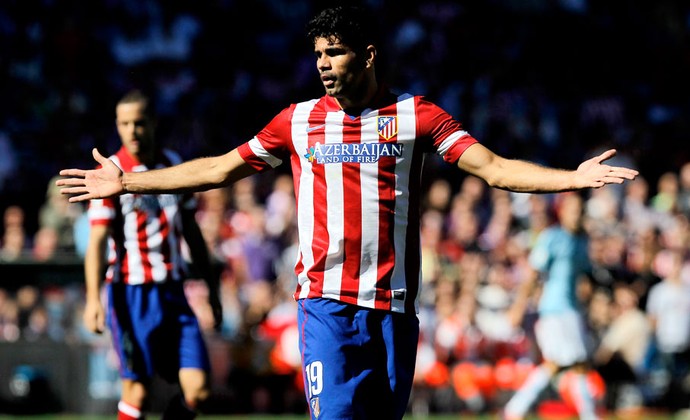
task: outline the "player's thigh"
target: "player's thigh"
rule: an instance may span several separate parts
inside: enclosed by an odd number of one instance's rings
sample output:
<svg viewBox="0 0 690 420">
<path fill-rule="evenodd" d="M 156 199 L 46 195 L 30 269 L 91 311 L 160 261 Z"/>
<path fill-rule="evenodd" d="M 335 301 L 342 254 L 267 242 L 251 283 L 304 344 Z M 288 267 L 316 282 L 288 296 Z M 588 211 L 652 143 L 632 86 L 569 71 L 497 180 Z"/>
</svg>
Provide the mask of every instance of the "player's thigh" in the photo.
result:
<svg viewBox="0 0 690 420">
<path fill-rule="evenodd" d="M 162 321 L 158 304 L 158 297 L 153 288 L 145 285 L 130 286 L 123 283 L 112 283 L 107 286 L 108 325 L 110 329 L 114 348 L 120 360 L 120 374 L 122 378 L 145 382 L 149 380 L 154 372 L 154 358 L 149 345 L 152 341 L 152 337 Z"/>
<path fill-rule="evenodd" d="M 208 373 L 210 369 L 208 353 L 203 333 L 196 317 L 188 303 L 184 294 L 184 290 L 181 285 L 172 284 L 161 290 L 164 322 L 155 333 L 155 339 L 151 344 L 158 356 L 155 360 L 156 364 L 156 370 L 167 380 L 177 379 L 179 369 L 193 369 Z"/>
<path fill-rule="evenodd" d="M 314 418 L 325 419 L 363 419 L 368 418 L 389 419 L 400 418 L 406 407 L 412 382 L 419 328 L 416 316 L 404 315 L 366 309 L 325 299 L 306 299 L 299 302 L 300 344 L 303 360 L 306 396 Z"/>
<path fill-rule="evenodd" d="M 537 342 L 544 359 L 548 360 L 561 367 L 569 366 L 587 361 L 588 355 L 585 327 L 584 322 L 580 314 L 576 312 L 566 312 L 568 313 L 541 316 L 535 326 L 535 331 Z"/>
</svg>

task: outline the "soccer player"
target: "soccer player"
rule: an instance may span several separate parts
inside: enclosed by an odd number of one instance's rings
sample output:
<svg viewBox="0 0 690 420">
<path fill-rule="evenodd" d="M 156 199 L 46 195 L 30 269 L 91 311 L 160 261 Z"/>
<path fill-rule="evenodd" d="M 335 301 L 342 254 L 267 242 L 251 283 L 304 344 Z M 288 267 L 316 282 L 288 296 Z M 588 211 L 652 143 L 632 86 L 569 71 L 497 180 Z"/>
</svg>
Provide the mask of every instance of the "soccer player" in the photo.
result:
<svg viewBox="0 0 690 420">
<path fill-rule="evenodd" d="M 405 413 L 412 386 L 419 332 L 417 310 L 420 287 L 420 236 L 419 231 L 420 179 L 424 153 L 438 153 L 446 162 L 483 179 L 491 186 L 516 191 L 546 192 L 598 187 L 635 178 L 637 171 L 602 163 L 616 153 L 612 149 L 582 163 L 577 170 L 561 170 L 498 156 L 481 144 L 444 110 L 420 96 L 393 93 L 376 77 L 377 48 L 375 15 L 355 6 L 327 8 L 310 21 L 306 33 L 313 46 L 316 69 L 325 90 L 325 96 L 287 106 L 249 141 L 223 155 L 192 160 L 170 168 L 144 172 L 124 172 L 94 149 L 93 156 L 103 167 L 97 170 L 67 169 L 60 172 L 65 177 L 57 182 L 74 202 L 133 193 L 178 193 L 226 186 L 246 176 L 275 167 L 287 159 L 291 166 L 297 205 L 299 253 L 295 268 L 298 282 L 294 297 L 298 302 L 298 319 L 306 397 L 313 419 L 400 419 Z"/>
<path fill-rule="evenodd" d="M 524 419 L 528 411 L 556 375 L 574 372 L 567 394 L 573 402 L 580 418 L 590 420 L 597 419 L 595 398 L 588 383 L 589 361 L 585 324 L 576 292 L 578 284 L 591 269 L 588 251 L 588 238 L 582 227 L 583 199 L 578 193 L 570 192 L 559 195 L 556 207 L 557 223 L 541 232 L 529 255 L 531 270 L 520 288 L 510 312 L 512 324 L 518 324 L 526 310 L 530 296 L 539 281 L 543 279 L 538 306 L 539 319 L 535 327 L 535 334 L 543 361 L 532 371 L 523 384 L 506 404 L 504 416 L 507 420 Z"/>
<path fill-rule="evenodd" d="M 96 333 L 105 332 L 107 322 L 120 363 L 121 397 L 118 407 L 118 420 L 143 419 L 152 376 L 156 373 L 169 382 L 179 382 L 182 394 L 173 398 L 163 414 L 163 419 L 193 419 L 200 405 L 209 395 L 208 376 L 210 366 L 206 346 L 197 320 L 185 297 L 183 283 L 189 274 L 183 256 L 182 240 L 186 241 L 197 273 L 209 283 L 209 299 L 216 325 L 220 325 L 222 314 L 216 281 L 212 276 L 211 260 L 200 230 L 194 219 L 195 203 L 193 195 L 165 193 L 156 195 L 128 194 L 118 197 L 93 199 L 89 204 L 90 233 L 85 259 L 86 300 L 83 319 L 87 328 Z M 137 172 L 170 166 L 181 162 L 180 155 L 170 150 L 159 147 L 155 140 L 155 120 L 150 99 L 137 89 L 124 95 L 116 106 L 116 127 L 123 146 L 107 161 L 120 171 Z M 107 312 L 101 302 L 101 287 L 105 271 Z"/>
</svg>

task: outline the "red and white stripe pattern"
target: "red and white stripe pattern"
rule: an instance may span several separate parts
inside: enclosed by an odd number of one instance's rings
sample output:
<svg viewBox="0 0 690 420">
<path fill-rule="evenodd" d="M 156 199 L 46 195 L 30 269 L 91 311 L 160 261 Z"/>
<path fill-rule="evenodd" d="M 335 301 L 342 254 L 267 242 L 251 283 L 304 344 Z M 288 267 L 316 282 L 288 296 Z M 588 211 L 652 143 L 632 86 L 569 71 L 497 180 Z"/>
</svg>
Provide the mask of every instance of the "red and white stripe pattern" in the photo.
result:
<svg viewBox="0 0 690 420">
<path fill-rule="evenodd" d="M 106 274 L 106 281 L 122 281 L 129 284 L 140 284 L 183 279 L 186 267 L 181 248 L 182 232 L 180 210 L 181 205 L 192 209 L 196 202 L 189 196 L 166 194 L 155 195 L 135 194 L 124 194 L 115 199 L 90 200 L 88 214 L 91 225 L 107 225 L 111 232 L 108 242 L 108 268 Z M 150 169 L 130 155 L 123 148 L 110 158 L 125 172 L 136 172 Z M 179 155 L 166 149 L 159 157 L 154 168 L 161 168 L 181 162 Z"/>
<path fill-rule="evenodd" d="M 341 110 L 334 99 L 327 97 L 291 105 L 274 118 L 259 134 L 239 148 L 242 157 L 257 170 L 278 166 L 285 157 L 290 159 L 296 192 L 299 233 L 299 254 L 295 269 L 298 279 L 295 298 L 325 297 L 360 306 L 400 312 L 416 312 L 420 281 L 419 214 L 421 172 L 424 152 L 438 152 L 448 163 L 455 163 L 466 148 L 476 142 L 453 118 L 436 105 L 411 95 L 394 96 L 386 93 L 380 95 L 378 109 L 367 109 L 357 116 L 350 116 Z"/>
</svg>

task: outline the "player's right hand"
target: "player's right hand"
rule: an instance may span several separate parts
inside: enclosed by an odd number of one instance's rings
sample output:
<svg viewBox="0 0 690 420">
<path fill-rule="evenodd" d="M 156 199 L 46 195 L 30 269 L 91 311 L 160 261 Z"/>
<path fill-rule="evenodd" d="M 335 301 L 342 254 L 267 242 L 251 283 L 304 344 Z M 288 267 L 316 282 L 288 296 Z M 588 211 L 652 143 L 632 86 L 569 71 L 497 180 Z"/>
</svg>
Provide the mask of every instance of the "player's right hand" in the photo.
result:
<svg viewBox="0 0 690 420">
<path fill-rule="evenodd" d="M 75 169 L 64 169 L 59 172 L 60 176 L 69 177 L 56 180 L 56 185 L 61 187 L 61 193 L 73 195 L 69 199 L 70 202 L 77 202 L 101 198 L 105 198 L 115 196 L 124 192 L 122 182 L 123 172 L 109 159 L 100 154 L 95 147 L 92 151 L 94 159 L 99 163 L 99 167 L 93 170 Z"/>
<path fill-rule="evenodd" d="M 84 308 L 83 316 L 82 316 L 85 327 L 90 331 L 94 333 L 100 334 L 105 331 L 105 312 L 103 306 L 100 302 L 90 302 L 88 300 Z"/>
</svg>

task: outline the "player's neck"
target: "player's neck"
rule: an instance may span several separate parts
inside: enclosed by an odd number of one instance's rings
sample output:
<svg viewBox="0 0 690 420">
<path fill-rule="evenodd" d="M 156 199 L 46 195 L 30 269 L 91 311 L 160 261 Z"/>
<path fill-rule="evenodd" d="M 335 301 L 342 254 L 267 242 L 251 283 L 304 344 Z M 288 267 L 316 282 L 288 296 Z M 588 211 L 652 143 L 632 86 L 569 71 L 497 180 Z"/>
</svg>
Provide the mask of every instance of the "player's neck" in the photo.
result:
<svg viewBox="0 0 690 420">
<path fill-rule="evenodd" d="M 379 91 L 379 86 L 376 80 L 372 79 L 367 83 L 358 91 L 345 97 L 338 97 L 334 98 L 342 110 L 349 114 L 358 114 L 364 109 L 372 107 L 374 100 L 377 96 Z"/>
</svg>

